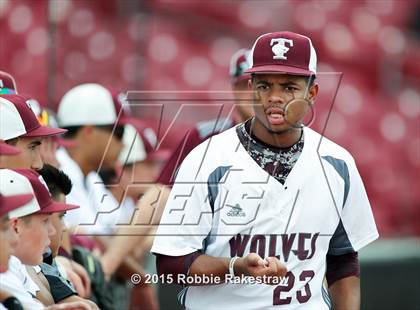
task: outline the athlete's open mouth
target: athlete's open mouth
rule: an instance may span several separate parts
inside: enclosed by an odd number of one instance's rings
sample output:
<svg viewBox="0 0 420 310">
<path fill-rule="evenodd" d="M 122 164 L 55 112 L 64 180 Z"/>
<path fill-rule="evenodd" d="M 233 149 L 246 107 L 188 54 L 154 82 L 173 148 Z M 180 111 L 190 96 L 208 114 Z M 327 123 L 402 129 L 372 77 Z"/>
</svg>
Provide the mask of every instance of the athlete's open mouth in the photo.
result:
<svg viewBox="0 0 420 310">
<path fill-rule="evenodd" d="M 271 107 L 266 110 L 266 112 L 267 118 L 270 124 L 273 125 L 280 125 L 284 123 L 285 121 L 284 117 L 284 113 L 283 109 L 276 107 Z"/>
</svg>

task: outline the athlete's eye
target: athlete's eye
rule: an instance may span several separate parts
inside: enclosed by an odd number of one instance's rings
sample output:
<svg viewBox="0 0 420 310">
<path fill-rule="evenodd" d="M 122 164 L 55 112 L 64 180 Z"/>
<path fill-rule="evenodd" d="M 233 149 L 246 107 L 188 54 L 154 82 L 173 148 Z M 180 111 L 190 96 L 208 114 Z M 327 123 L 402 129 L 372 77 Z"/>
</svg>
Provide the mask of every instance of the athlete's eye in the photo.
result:
<svg viewBox="0 0 420 310">
<path fill-rule="evenodd" d="M 269 86 L 265 84 L 257 84 L 256 88 L 257 88 L 258 91 L 265 91 L 269 90 Z"/>
<path fill-rule="evenodd" d="M 287 86 L 286 85 L 285 90 L 289 92 L 293 92 L 299 90 L 295 87 L 289 86 Z"/>
<path fill-rule="evenodd" d="M 28 149 L 32 151 L 34 151 L 40 147 L 40 143 L 38 144 L 39 143 L 34 144 L 36 143 L 32 143 L 28 145 Z"/>
</svg>

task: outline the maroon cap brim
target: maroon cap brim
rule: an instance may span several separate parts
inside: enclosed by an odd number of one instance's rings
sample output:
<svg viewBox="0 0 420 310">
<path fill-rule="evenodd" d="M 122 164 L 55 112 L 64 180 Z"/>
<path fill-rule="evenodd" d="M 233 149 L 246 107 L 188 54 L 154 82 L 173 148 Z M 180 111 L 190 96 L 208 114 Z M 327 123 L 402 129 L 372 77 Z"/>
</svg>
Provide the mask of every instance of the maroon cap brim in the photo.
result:
<svg viewBox="0 0 420 310">
<path fill-rule="evenodd" d="M 24 194 L 22 195 L 4 196 L 3 194 L 2 199 L 2 204 L 3 204 L 0 208 L 0 216 L 2 216 L 10 212 L 11 211 L 23 206 L 28 203 L 33 199 L 34 199 L 34 195 L 32 194 Z"/>
<path fill-rule="evenodd" d="M 245 71 L 245 73 L 264 74 L 264 73 L 275 74 L 288 74 L 297 75 L 308 76 L 315 75 L 315 73 L 309 70 L 291 66 L 273 65 L 262 65 L 264 66 L 259 66 L 251 68 Z"/>
<path fill-rule="evenodd" d="M 21 151 L 17 148 L 9 145 L 5 143 L 0 142 L 0 155 L 16 155 L 20 153 Z"/>
<path fill-rule="evenodd" d="M 59 135 L 67 132 L 67 130 L 66 129 L 47 127 L 49 126 L 42 126 L 42 125 L 37 128 L 21 136 L 22 137 L 42 137 Z"/>
<path fill-rule="evenodd" d="M 54 201 L 53 201 L 46 207 L 40 209 L 37 213 L 45 214 L 46 213 L 53 213 L 62 212 L 78 208 L 81 206 L 76 205 L 61 203 Z"/>
</svg>

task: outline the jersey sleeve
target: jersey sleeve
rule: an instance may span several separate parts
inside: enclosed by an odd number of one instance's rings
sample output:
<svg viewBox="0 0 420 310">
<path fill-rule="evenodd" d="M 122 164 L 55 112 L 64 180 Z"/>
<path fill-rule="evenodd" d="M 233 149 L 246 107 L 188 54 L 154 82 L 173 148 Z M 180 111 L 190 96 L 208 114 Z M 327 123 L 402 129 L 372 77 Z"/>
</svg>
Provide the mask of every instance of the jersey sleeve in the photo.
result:
<svg viewBox="0 0 420 310">
<path fill-rule="evenodd" d="M 377 239 L 379 235 L 376 226 L 369 201 L 363 182 L 353 159 L 346 162 L 348 173 L 344 173 L 344 192 L 343 205 L 338 207 L 342 207 L 342 210 L 339 223 L 335 232 L 330 242 L 328 254 L 333 255 L 341 255 L 352 252 L 358 251 L 371 242 Z"/>
<path fill-rule="evenodd" d="M 55 262 L 51 264 L 43 263 L 40 265 L 42 273 L 43 273 L 48 283 L 50 288 L 50 292 L 56 304 L 66 298 L 77 294 L 69 281 L 62 277 L 57 266 Z"/>
<path fill-rule="evenodd" d="M 189 254 L 203 249 L 203 243 L 211 229 L 212 221 L 212 212 L 208 200 L 208 195 L 207 182 L 205 177 L 199 169 L 203 160 L 206 149 L 200 146 L 192 151 L 185 159 L 181 165 L 167 202 L 158 228 L 156 234 L 151 252 L 171 256 L 180 256 Z"/>
</svg>

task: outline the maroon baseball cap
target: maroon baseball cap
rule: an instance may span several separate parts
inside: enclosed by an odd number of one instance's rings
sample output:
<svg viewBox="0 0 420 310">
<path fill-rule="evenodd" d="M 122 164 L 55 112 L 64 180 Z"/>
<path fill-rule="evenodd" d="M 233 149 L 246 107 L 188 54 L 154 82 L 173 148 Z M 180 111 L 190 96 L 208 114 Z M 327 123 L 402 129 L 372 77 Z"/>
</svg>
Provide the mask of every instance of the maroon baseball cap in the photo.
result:
<svg viewBox="0 0 420 310">
<path fill-rule="evenodd" d="M 20 95 L 12 94 L 7 95 L 0 95 L 0 116 L 1 120 L 0 129 L 0 139 L 7 140 L 19 137 L 41 137 L 58 135 L 66 132 L 67 130 L 59 128 L 53 128 L 46 126 L 42 126 L 39 122 L 30 105 L 30 102 Z"/>
<path fill-rule="evenodd" d="M 59 128 L 58 123 L 56 116 L 54 112 L 47 108 L 37 100 L 31 96 L 23 94 L 20 94 L 26 101 L 30 106 L 34 113 L 37 117 L 39 122 L 42 126 L 45 126 L 53 128 Z M 64 139 L 57 135 L 51 138 L 56 141 L 58 145 L 65 147 L 73 147 L 77 145 L 76 141 L 68 139 Z"/>
<path fill-rule="evenodd" d="M 262 35 L 256 40 L 251 51 L 252 67 L 244 72 L 249 73 L 279 73 L 309 76 L 316 75 L 316 68 L 317 58 L 316 53 L 311 41 L 308 37 L 292 32 L 284 31 L 282 32 L 275 32 Z"/>
<path fill-rule="evenodd" d="M 28 179 L 31 185 L 40 208 L 41 209 L 35 213 L 43 213 L 41 214 L 51 213 L 62 212 L 74 209 L 79 208 L 79 205 L 75 205 L 57 202 L 52 199 L 47 186 L 42 176 L 35 171 L 31 169 L 14 169 L 12 170 L 22 175 Z"/>
<path fill-rule="evenodd" d="M 0 193 L 0 217 L 1 217 L 9 213 L 9 212 L 19 208 L 25 205 L 31 201 L 34 197 L 34 195 L 32 194 L 25 194 L 17 195 L 5 196 Z"/>
<path fill-rule="evenodd" d="M 17 93 L 17 89 L 15 81 L 13 77 L 9 73 L 2 71 L 0 71 L 0 94 L 13 94 Z"/>
<path fill-rule="evenodd" d="M 0 142 L 0 155 L 16 155 L 20 153 L 20 151 L 19 149 L 5 143 L 1 141 Z"/>
<path fill-rule="evenodd" d="M 2 206 L 0 208 L 7 207 L 0 212 L 8 213 L 8 218 L 16 218 L 25 216 L 39 211 L 40 209 L 39 205 L 36 199 L 35 200 L 34 192 L 29 180 L 24 176 L 12 170 L 8 169 L 0 169 L 0 193 L 4 196 L 2 197 L 24 196 L 18 199 L 15 197 L 12 205 L 16 206 L 17 203 L 16 200 L 23 204 L 19 205 L 21 207 L 9 209 L 10 205 Z"/>
</svg>

